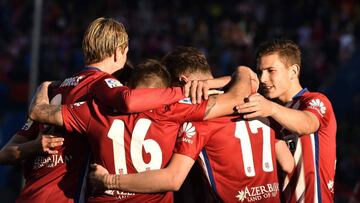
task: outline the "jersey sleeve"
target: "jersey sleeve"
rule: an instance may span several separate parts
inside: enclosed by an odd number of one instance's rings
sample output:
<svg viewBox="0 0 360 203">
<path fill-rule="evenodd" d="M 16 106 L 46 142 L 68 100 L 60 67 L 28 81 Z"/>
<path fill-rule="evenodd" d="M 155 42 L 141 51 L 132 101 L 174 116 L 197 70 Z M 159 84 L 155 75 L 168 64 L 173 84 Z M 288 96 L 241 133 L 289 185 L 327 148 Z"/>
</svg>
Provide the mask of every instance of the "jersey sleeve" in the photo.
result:
<svg viewBox="0 0 360 203">
<path fill-rule="evenodd" d="M 91 87 L 90 90 L 95 96 L 96 100 L 98 100 L 102 105 L 119 110 L 120 112 L 127 113 L 143 112 L 144 111 L 162 107 L 164 105 L 171 104 L 176 102 L 184 98 L 184 96 L 181 88 L 147 88 L 135 89 L 131 90 L 127 87 L 122 85 L 118 80 L 111 76 L 107 76 L 102 78 Z"/>
<path fill-rule="evenodd" d="M 16 134 L 20 135 L 21 136 L 25 137 L 30 140 L 36 139 L 40 130 L 42 130 L 42 126 L 37 122 L 30 119 L 26 119 L 28 120 L 26 122 L 20 130 L 18 130 Z"/>
<path fill-rule="evenodd" d="M 168 111 L 167 112 L 163 114 L 160 113 L 165 120 L 171 120 L 175 122 L 177 122 L 181 124 L 188 121 L 203 121 L 205 116 L 205 113 L 208 102 L 207 99 L 199 104 L 192 104 L 188 102 L 183 102 L 181 101 L 172 105 L 170 105 L 164 108 Z"/>
<path fill-rule="evenodd" d="M 184 155 L 189 157 L 195 160 L 197 159 L 201 151 L 206 144 L 210 138 L 211 134 L 212 135 L 210 126 L 209 126 L 208 122 L 185 122 L 180 128 L 176 144 L 174 149 L 174 153 L 176 153 Z"/>
<path fill-rule="evenodd" d="M 90 101 L 86 102 L 79 102 L 74 104 L 66 105 L 62 105 L 61 107 L 61 111 L 63 119 L 64 126 L 66 130 L 67 131 L 71 133 L 77 132 L 78 133 L 82 134 L 86 133 L 89 124 L 91 119 L 91 114 L 89 106 Z"/>
<path fill-rule="evenodd" d="M 318 119 L 320 123 L 320 126 L 326 126 L 329 121 L 330 117 L 330 114 L 332 114 L 332 107 L 330 102 L 326 96 L 322 94 L 318 93 L 316 94 L 312 94 L 302 100 L 299 110 L 309 111 L 310 112 L 314 114 Z"/>
</svg>

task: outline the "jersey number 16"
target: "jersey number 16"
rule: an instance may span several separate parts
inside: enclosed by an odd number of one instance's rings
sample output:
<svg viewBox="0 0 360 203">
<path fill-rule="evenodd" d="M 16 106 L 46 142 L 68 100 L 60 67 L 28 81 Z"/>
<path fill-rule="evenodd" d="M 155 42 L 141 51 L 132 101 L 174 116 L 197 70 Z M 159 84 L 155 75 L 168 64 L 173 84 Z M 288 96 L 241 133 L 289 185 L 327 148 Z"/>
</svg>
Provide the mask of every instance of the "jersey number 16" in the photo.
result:
<svg viewBox="0 0 360 203">
<path fill-rule="evenodd" d="M 159 145 L 155 140 L 151 139 L 144 140 L 151 123 L 152 122 L 148 119 L 141 118 L 143 119 L 139 119 L 135 125 L 131 139 L 130 150 L 130 154 L 132 162 L 137 171 L 140 172 L 147 170 L 160 169 L 162 162 L 162 151 Z M 124 136 L 125 126 L 123 120 L 114 120 L 108 133 L 108 137 L 113 140 L 113 150 L 114 162 L 116 174 L 127 174 L 126 160 L 125 153 Z M 143 146 L 146 153 L 151 153 L 151 160 L 148 164 L 143 161 L 142 151 Z"/>
</svg>

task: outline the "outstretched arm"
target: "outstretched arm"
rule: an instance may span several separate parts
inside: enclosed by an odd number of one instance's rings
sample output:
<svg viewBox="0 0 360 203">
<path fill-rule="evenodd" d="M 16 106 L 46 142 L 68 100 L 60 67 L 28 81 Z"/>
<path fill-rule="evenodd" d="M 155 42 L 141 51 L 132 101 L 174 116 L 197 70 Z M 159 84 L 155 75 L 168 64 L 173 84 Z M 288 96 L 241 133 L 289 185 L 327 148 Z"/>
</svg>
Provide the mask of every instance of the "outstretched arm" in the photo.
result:
<svg viewBox="0 0 360 203">
<path fill-rule="evenodd" d="M 302 135 L 309 134 L 314 132 L 318 130 L 320 123 L 317 117 L 312 113 L 308 111 L 304 111 L 293 109 L 286 107 L 280 105 L 265 98 L 261 95 L 257 93 L 250 96 L 249 98 L 249 102 L 237 106 L 238 113 L 245 113 L 244 118 L 247 119 L 258 117 L 265 117 L 270 116 L 285 128 L 290 131 L 296 133 L 301 136 Z"/>
<path fill-rule="evenodd" d="M 185 97 L 181 88 L 146 88 L 130 89 L 126 86 L 122 86 L 120 82 L 114 78 L 109 76 L 102 79 L 100 79 L 90 86 L 89 92 L 93 92 L 93 97 L 101 104 L 110 108 L 115 109 L 119 111 L 124 113 L 128 113 L 141 112 L 161 107 L 167 104 L 171 104 L 177 102 Z"/>
<path fill-rule="evenodd" d="M 107 89 L 107 94 L 104 94 L 105 91 L 98 91 L 95 96 L 102 99 L 96 99 L 103 105 L 108 106 L 112 106 L 122 112 L 129 113 L 136 112 L 140 112 L 160 107 L 166 104 L 170 104 L 178 101 L 184 97 L 183 90 L 180 88 L 147 88 L 130 90 L 126 88 L 120 89 L 108 90 Z M 29 118 L 30 118 L 41 123 L 45 123 L 59 126 L 63 126 L 63 119 L 61 113 L 61 106 L 57 105 L 52 105 L 49 103 L 48 92 L 48 87 L 52 82 L 44 82 L 38 87 L 36 92 L 32 100 L 31 104 L 29 108 Z M 110 96 L 114 99 L 109 100 L 105 99 Z M 146 98 L 146 102 L 144 102 L 144 98 Z M 114 104 L 115 100 L 118 103 Z M 110 87 L 103 87 L 108 89 Z M 107 104 L 103 102 L 108 101 Z"/>
<path fill-rule="evenodd" d="M 120 175 L 108 174 L 106 170 L 102 166 L 98 165 L 95 166 L 95 170 L 91 172 L 89 177 L 91 186 L 98 190 L 99 189 L 113 189 L 127 191 L 131 192 L 146 193 L 150 193 L 170 191 L 177 191 L 181 186 L 191 168 L 194 163 L 194 160 L 187 156 L 174 153 L 169 164 L 166 168 L 157 170 L 152 170 L 144 172 L 132 174 Z"/>
<path fill-rule="evenodd" d="M 41 123 L 45 123 L 54 125 L 58 126 L 62 126 L 63 124 L 63 119 L 61 113 L 61 105 L 50 105 L 48 94 L 48 88 L 51 83 L 52 82 L 43 82 L 37 89 L 35 94 L 34 95 L 30 104 L 28 116 L 31 120 L 34 120 Z"/>
<path fill-rule="evenodd" d="M 215 89 L 222 88 L 229 84 L 232 78 L 231 76 L 223 76 L 223 77 L 205 80 L 196 80 L 188 81 L 184 86 L 184 94 L 186 97 L 190 97 L 193 104 L 202 102 L 202 99 L 208 100 L 209 95 L 215 94 L 219 94 L 223 93 L 223 91 L 219 91 Z"/>
<path fill-rule="evenodd" d="M 235 109 L 236 105 L 244 103 L 244 99 L 251 94 L 252 84 L 252 80 L 256 80 L 255 73 L 249 68 L 244 66 L 240 66 L 234 74 L 233 74 L 230 88 L 225 94 L 213 96 L 210 96 L 206 110 L 205 116 L 205 120 L 226 115 L 233 114 Z"/>
<path fill-rule="evenodd" d="M 59 137 L 47 136 L 39 134 L 38 138 L 34 140 L 31 140 L 21 135 L 15 134 L 7 144 L 1 149 L 0 154 L 0 164 L 17 164 L 21 161 L 34 155 L 38 153 L 57 154 L 57 150 L 53 150 L 54 147 L 61 146 L 63 143 L 64 139 Z"/>
</svg>

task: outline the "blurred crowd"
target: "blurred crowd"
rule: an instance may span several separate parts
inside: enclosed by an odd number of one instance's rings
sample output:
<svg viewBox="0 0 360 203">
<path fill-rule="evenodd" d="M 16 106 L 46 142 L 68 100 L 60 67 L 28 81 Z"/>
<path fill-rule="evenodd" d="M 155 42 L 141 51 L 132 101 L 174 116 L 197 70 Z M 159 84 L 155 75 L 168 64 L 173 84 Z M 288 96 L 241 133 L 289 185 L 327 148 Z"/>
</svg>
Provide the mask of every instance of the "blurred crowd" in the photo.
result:
<svg viewBox="0 0 360 203">
<path fill-rule="evenodd" d="M 77 72 L 83 67 L 81 48 L 82 35 L 87 25 L 94 19 L 101 16 L 112 17 L 124 23 L 129 35 L 129 60 L 136 64 L 146 58 L 160 59 L 167 52 L 180 45 L 195 46 L 205 53 L 216 76 L 231 74 L 236 66 L 241 64 L 255 67 L 254 54 L 256 46 L 264 40 L 279 37 L 292 39 L 300 45 L 303 55 L 301 80 L 303 85 L 311 90 L 325 93 L 332 101 L 338 121 L 337 145 L 338 159 L 335 190 L 336 202 L 360 201 L 360 154 L 359 150 L 360 138 L 360 81 L 360 51 L 359 47 L 360 31 L 360 2 L 356 0 L 309 0 L 297 1 L 275 0 L 237 0 L 219 1 L 143 0 L 136 1 L 126 0 L 107 0 L 92 2 L 81 0 L 54 0 L 52 1 L 43 1 L 42 9 L 41 38 L 39 62 L 39 81 L 63 79 L 67 75 Z M 22 124 L 25 120 L 29 94 L 29 81 L 31 58 L 31 38 L 33 23 L 34 1 L 16 0 L 0 0 L 0 99 L 0 146 L 4 145 Z M 0 185 L 0 197 L 7 196 L 9 200 L 18 191 L 19 168 L 1 166 Z"/>
</svg>

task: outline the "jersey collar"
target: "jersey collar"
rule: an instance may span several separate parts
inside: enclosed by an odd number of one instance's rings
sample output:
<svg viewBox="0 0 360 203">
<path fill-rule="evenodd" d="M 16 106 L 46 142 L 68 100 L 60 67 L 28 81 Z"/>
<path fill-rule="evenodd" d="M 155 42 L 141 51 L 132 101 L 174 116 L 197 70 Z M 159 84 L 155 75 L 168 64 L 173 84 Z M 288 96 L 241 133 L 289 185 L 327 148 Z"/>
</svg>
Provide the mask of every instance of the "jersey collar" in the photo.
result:
<svg viewBox="0 0 360 203">
<path fill-rule="evenodd" d="M 308 92 L 308 89 L 306 88 L 304 88 L 299 92 L 292 98 L 293 100 L 301 96 L 306 92 Z"/>
<path fill-rule="evenodd" d="M 89 66 L 85 66 L 87 67 L 84 67 L 82 71 L 89 71 L 94 70 L 92 71 L 97 71 L 101 72 L 102 71 L 98 68 Z"/>
</svg>

